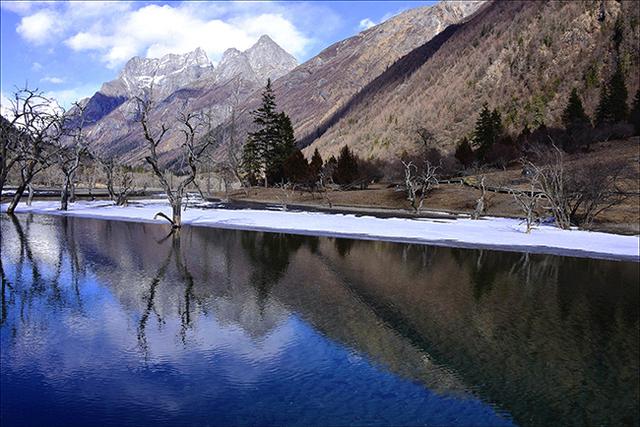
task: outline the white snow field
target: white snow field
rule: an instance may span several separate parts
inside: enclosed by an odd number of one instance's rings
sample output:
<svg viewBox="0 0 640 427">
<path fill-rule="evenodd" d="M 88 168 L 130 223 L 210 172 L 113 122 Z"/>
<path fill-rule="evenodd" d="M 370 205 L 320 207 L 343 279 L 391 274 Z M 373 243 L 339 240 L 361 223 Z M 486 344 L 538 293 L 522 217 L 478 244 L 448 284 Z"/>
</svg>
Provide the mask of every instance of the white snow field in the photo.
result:
<svg viewBox="0 0 640 427">
<path fill-rule="evenodd" d="M 461 217 L 454 219 L 436 219 L 386 218 L 314 212 L 292 212 L 268 210 L 189 207 L 183 214 L 183 225 L 250 230 L 360 239 L 415 243 L 445 246 L 493 249 L 610 259 L 640 261 L 640 236 L 630 236 L 578 230 L 562 230 L 552 225 L 541 225 L 527 235 L 524 224 L 519 219 L 488 217 L 478 220 Z M 62 215 L 92 218 L 158 223 L 170 225 L 163 218 L 153 219 L 158 211 L 170 216 L 171 209 L 167 201 L 157 200 L 135 200 L 127 207 L 118 207 L 107 201 L 81 201 L 71 204 L 67 212 L 59 211 L 59 201 L 34 201 L 30 208 L 21 202 L 15 213 L 28 213 Z M 2 204 L 1 211 L 5 212 L 8 204 Z"/>
</svg>

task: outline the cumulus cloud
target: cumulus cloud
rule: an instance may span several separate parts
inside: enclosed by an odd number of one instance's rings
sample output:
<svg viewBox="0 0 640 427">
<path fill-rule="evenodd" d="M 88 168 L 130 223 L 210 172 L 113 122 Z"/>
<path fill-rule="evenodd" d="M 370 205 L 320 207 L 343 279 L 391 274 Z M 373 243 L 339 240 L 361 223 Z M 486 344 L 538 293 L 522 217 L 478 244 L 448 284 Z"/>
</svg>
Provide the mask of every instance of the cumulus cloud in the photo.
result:
<svg viewBox="0 0 640 427">
<path fill-rule="evenodd" d="M 228 47 L 247 49 L 263 34 L 267 34 L 277 43 L 290 53 L 299 58 L 303 57 L 321 34 L 320 27 L 328 31 L 338 23 L 338 19 L 333 12 L 324 11 L 319 14 L 318 5 L 302 3 L 286 5 L 270 2 L 245 3 L 241 2 L 220 3 L 216 2 L 187 2 L 166 4 L 127 2 L 89 2 L 45 3 L 27 8 L 20 12 L 23 16 L 17 28 L 18 34 L 27 41 L 37 45 L 63 43 L 73 51 L 90 53 L 111 68 L 117 68 L 134 55 L 156 57 L 169 53 L 185 53 L 201 46 L 215 62 Z M 309 16 L 318 17 L 323 21 L 315 25 L 307 25 Z"/>
<path fill-rule="evenodd" d="M 11 103 L 7 97 L 3 92 L 0 92 L 0 115 L 1 115 L 6 118 L 10 118 L 12 116 L 11 109 Z"/>
<path fill-rule="evenodd" d="M 87 84 L 76 87 L 65 89 L 50 91 L 46 92 L 45 96 L 55 101 L 55 103 L 63 107 L 68 108 L 75 102 L 93 95 L 98 88 L 92 84 Z"/>
<path fill-rule="evenodd" d="M 45 44 L 54 34 L 60 32 L 61 27 L 55 24 L 59 19 L 53 11 L 46 10 L 42 10 L 30 15 L 23 17 L 17 27 L 17 32 L 26 40 L 34 44 L 39 45 Z"/>
<path fill-rule="evenodd" d="M 359 23 L 359 29 L 361 30 L 365 30 L 370 28 L 376 25 L 376 23 L 372 20 L 369 18 L 363 18 Z"/>
<path fill-rule="evenodd" d="M 54 84 L 61 84 L 65 82 L 66 81 L 62 78 L 57 77 L 53 76 L 46 76 L 41 79 L 42 83 L 43 82 Z"/>
</svg>

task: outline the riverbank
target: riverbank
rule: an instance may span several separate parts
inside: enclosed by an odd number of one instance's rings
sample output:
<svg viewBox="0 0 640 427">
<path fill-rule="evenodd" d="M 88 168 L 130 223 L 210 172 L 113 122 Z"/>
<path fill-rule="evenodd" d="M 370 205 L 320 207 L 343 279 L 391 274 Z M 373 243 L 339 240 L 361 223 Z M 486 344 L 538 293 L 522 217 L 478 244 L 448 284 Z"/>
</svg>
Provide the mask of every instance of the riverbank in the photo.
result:
<svg viewBox="0 0 640 427">
<path fill-rule="evenodd" d="M 323 236 L 459 247 L 503 250 L 619 260 L 640 261 L 640 237 L 578 230 L 562 230 L 552 225 L 542 225 L 527 234 L 521 220 L 510 218 L 486 217 L 475 221 L 463 215 L 434 216 L 418 218 L 381 217 L 351 213 L 336 213 L 301 211 L 294 212 L 271 209 L 238 209 L 214 203 L 202 203 L 183 212 L 184 225 Z M 34 201 L 31 207 L 22 204 L 18 205 L 17 213 L 64 215 L 103 219 L 158 223 L 167 223 L 162 219 L 154 219 L 155 213 L 162 212 L 170 216 L 170 206 L 166 201 L 156 200 L 135 200 L 127 207 L 118 207 L 107 201 L 80 201 L 70 205 L 70 210 L 65 212 L 58 210 L 59 203 L 52 201 Z M 8 204 L 2 204 L 2 213 L 6 210 Z"/>
</svg>

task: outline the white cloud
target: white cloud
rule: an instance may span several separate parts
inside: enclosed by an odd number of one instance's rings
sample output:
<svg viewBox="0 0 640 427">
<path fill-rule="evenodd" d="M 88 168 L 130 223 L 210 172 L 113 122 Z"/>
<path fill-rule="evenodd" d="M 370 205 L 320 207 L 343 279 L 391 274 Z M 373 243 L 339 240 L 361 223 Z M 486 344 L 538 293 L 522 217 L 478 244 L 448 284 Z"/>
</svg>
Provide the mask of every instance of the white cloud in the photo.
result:
<svg viewBox="0 0 640 427">
<path fill-rule="evenodd" d="M 42 70 L 43 66 L 38 62 L 33 62 L 31 68 L 34 71 L 38 71 Z"/>
<path fill-rule="evenodd" d="M 376 23 L 372 20 L 369 18 L 363 18 L 359 23 L 359 29 L 362 30 L 366 30 L 376 25 Z"/>
<path fill-rule="evenodd" d="M 285 5 L 272 2 L 188 2 L 165 4 L 142 4 L 135 2 L 51 2 L 25 8 L 19 13 L 23 15 L 17 30 L 21 37 L 30 43 L 55 45 L 61 42 L 74 51 L 91 53 L 110 68 L 117 68 L 132 56 L 141 55 L 156 57 L 168 53 L 185 53 L 201 46 L 213 61 L 217 60 L 228 47 L 247 49 L 263 34 L 267 34 L 287 51 L 299 58 L 303 57 L 322 34 L 321 30 L 332 31 L 338 20 L 333 12 L 318 13 L 322 6 L 303 3 Z M 307 25 L 310 14 L 321 20 L 315 25 Z"/>
<path fill-rule="evenodd" d="M 4 117 L 8 119 L 12 119 L 10 118 L 13 117 L 11 110 L 11 105 L 12 105 L 10 101 L 5 95 L 3 92 L 0 92 L 0 114 Z"/>
<path fill-rule="evenodd" d="M 62 78 L 57 77 L 53 76 L 44 76 L 40 81 L 53 84 L 60 84 L 64 83 L 65 80 Z"/>
<path fill-rule="evenodd" d="M 61 26 L 55 24 L 60 23 L 60 19 L 52 11 L 46 10 L 41 10 L 31 15 L 23 17 L 17 27 L 17 32 L 26 40 L 34 44 L 39 45 L 47 43 L 53 36 L 55 34 L 61 31 Z"/>
<path fill-rule="evenodd" d="M 84 85 L 72 88 L 58 90 L 46 92 L 45 96 L 55 101 L 59 105 L 68 109 L 73 103 L 80 100 L 91 96 L 99 89 L 96 85 L 90 84 Z"/>
<path fill-rule="evenodd" d="M 0 6 L 4 9 L 20 14 L 25 14 L 31 11 L 33 6 L 35 2 L 21 1 L 0 1 Z"/>
</svg>

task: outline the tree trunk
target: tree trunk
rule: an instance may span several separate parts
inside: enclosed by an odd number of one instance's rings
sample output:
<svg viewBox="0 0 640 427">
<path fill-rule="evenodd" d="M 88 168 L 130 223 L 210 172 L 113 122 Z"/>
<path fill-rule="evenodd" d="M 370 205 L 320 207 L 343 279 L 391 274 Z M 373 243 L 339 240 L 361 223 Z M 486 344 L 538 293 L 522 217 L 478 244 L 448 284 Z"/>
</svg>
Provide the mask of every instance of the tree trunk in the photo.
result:
<svg viewBox="0 0 640 427">
<path fill-rule="evenodd" d="M 27 185 L 28 191 L 28 193 L 27 206 L 31 206 L 34 194 L 34 189 L 32 184 L 31 183 Z"/>
<path fill-rule="evenodd" d="M 9 206 L 7 210 L 7 213 L 11 215 L 15 213 L 14 212 L 18 204 L 27 185 L 27 184 L 23 182 L 18 186 Z"/>
<path fill-rule="evenodd" d="M 0 175 L 0 199 L 1 199 L 4 188 L 6 181 L 7 176 L 8 174 L 8 170 L 4 169 Z"/>
<path fill-rule="evenodd" d="M 61 203 L 60 210 L 64 210 L 64 211 L 68 210 L 69 187 L 68 179 L 65 178 L 65 181 L 61 190 Z"/>
<path fill-rule="evenodd" d="M 70 202 L 73 203 L 76 201 L 75 198 L 75 192 L 76 186 L 74 181 L 72 180 L 71 180 L 69 185 L 70 191 Z"/>
<path fill-rule="evenodd" d="M 180 228 L 181 226 L 181 206 L 182 198 L 178 197 L 173 201 L 172 206 L 173 227 L 176 228 Z"/>
</svg>

